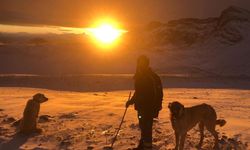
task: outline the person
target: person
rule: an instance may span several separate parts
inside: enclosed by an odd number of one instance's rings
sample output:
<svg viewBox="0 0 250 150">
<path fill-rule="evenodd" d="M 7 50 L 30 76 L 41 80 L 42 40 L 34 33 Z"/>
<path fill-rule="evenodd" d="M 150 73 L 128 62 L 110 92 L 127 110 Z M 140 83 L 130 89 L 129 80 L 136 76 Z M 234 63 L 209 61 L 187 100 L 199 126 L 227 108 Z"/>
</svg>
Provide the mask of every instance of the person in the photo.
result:
<svg viewBox="0 0 250 150">
<path fill-rule="evenodd" d="M 153 72 L 149 66 L 150 61 L 148 57 L 144 55 L 138 57 L 137 62 L 136 72 L 134 76 L 134 80 L 135 92 L 131 99 L 126 102 L 126 107 L 130 107 L 129 106 L 134 104 L 135 110 L 137 110 L 138 117 L 140 130 L 141 130 L 141 138 L 139 144 L 137 148 L 134 148 L 134 150 L 151 150 L 152 148 L 152 133 L 153 119 L 158 117 L 159 112 L 162 108 L 163 91 L 160 77 L 154 72 Z"/>
</svg>

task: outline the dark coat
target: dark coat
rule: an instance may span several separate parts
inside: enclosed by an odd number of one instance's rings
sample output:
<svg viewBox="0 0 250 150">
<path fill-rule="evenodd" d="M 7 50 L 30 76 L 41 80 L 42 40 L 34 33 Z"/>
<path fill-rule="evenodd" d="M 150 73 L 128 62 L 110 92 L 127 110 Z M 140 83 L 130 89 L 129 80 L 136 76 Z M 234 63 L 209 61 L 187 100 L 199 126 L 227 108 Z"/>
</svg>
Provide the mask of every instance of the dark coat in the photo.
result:
<svg viewBox="0 0 250 150">
<path fill-rule="evenodd" d="M 135 78 L 134 76 L 135 82 L 135 93 L 132 98 L 132 101 L 133 99 L 135 105 L 135 109 L 141 114 L 148 115 L 153 115 L 153 117 L 158 117 L 158 114 L 162 107 L 163 92 L 162 85 L 160 77 L 149 68 L 150 69 L 146 70 L 143 74 L 135 74 Z"/>
</svg>

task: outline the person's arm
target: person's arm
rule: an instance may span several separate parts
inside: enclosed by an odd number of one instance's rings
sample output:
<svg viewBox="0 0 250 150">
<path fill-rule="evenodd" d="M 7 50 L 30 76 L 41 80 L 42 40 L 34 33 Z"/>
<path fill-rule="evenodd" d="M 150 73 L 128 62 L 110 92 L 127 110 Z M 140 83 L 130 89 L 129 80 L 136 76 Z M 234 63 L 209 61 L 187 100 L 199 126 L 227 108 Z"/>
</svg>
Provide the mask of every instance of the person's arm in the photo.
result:
<svg viewBox="0 0 250 150">
<path fill-rule="evenodd" d="M 124 107 L 128 108 L 129 106 L 134 104 L 136 99 L 136 93 L 134 93 L 131 99 L 126 102 L 126 106 Z"/>
</svg>

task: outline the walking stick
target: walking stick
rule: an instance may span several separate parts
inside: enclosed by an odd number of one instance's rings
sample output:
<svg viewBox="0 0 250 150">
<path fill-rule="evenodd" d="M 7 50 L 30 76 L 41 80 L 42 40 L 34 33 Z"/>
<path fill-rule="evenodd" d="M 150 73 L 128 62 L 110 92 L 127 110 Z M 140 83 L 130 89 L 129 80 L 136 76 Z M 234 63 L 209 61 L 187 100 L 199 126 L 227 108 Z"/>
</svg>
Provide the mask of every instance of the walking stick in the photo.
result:
<svg viewBox="0 0 250 150">
<path fill-rule="evenodd" d="M 113 139 L 111 146 L 111 150 L 112 149 L 115 142 L 117 138 L 117 136 L 120 130 L 125 117 L 128 107 L 126 107 L 125 111 L 122 118 L 121 122 L 117 131 L 114 138 Z M 131 97 L 131 91 L 128 98 L 129 101 Z"/>
</svg>

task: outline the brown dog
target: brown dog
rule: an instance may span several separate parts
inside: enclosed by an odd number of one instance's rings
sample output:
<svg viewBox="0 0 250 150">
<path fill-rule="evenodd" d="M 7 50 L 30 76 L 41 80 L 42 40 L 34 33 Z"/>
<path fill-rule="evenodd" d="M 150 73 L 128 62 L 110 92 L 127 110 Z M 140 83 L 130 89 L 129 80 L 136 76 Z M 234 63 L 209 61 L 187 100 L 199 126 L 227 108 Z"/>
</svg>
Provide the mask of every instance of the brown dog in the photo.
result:
<svg viewBox="0 0 250 150">
<path fill-rule="evenodd" d="M 19 128 L 21 133 L 25 133 L 26 134 L 36 132 L 41 132 L 41 129 L 38 129 L 37 126 L 37 120 L 40 108 L 40 104 L 44 102 L 48 101 L 48 99 L 44 94 L 38 93 L 33 96 L 33 99 L 29 100 L 28 101 L 24 110 L 23 114 L 23 118 L 21 120 Z"/>
<path fill-rule="evenodd" d="M 207 104 L 196 105 L 196 106 L 185 108 L 181 103 L 177 102 L 172 102 L 174 103 L 169 103 L 168 107 L 170 110 L 170 115 L 172 126 L 175 132 L 176 144 L 175 150 L 183 150 L 185 141 L 185 139 L 187 132 L 191 129 L 199 122 L 200 134 L 201 135 L 199 144 L 197 146 L 198 149 L 200 149 L 202 145 L 204 137 L 204 127 L 214 136 L 215 140 L 215 149 L 218 149 L 218 134 L 215 129 L 216 125 L 224 126 L 226 122 L 226 121 L 221 119 L 217 121 L 217 116 L 215 111 L 213 107 Z"/>
</svg>

